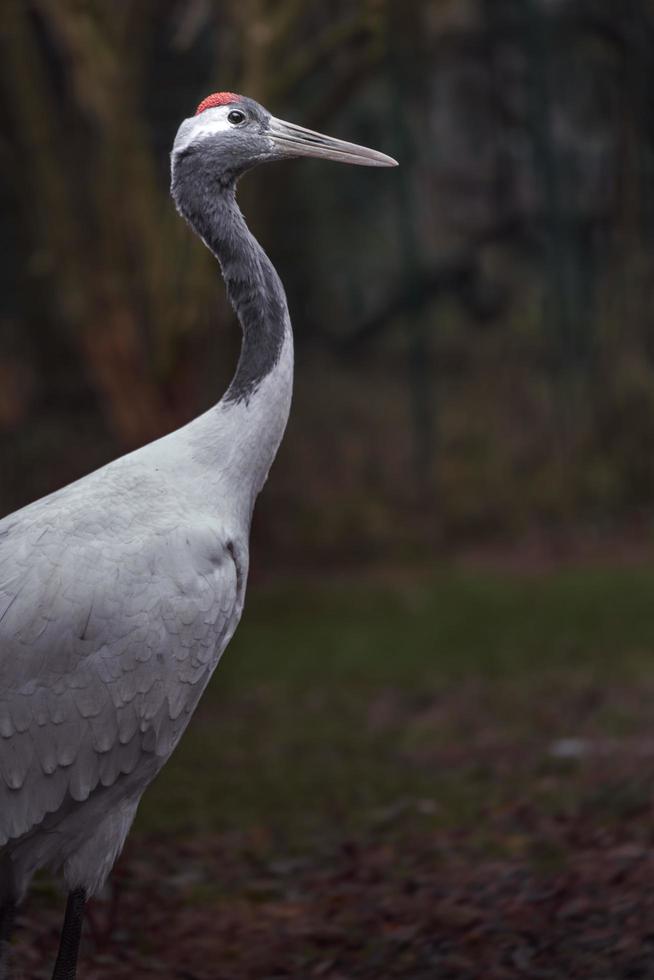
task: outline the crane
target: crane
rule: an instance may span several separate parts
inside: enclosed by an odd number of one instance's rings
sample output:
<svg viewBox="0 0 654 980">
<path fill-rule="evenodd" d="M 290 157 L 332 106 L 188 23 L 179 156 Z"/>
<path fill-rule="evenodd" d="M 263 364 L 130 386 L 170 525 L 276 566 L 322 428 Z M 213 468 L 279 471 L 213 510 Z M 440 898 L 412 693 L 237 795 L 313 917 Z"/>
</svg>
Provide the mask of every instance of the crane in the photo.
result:
<svg viewBox="0 0 654 980">
<path fill-rule="evenodd" d="M 284 290 L 272 263 L 248 229 L 235 198 L 239 176 L 261 162 L 309 156 L 366 166 L 395 166 L 397 162 L 384 154 L 279 120 L 254 100 L 227 91 L 209 95 L 179 127 L 171 153 L 171 193 L 177 209 L 217 259 L 243 334 L 239 361 L 227 391 L 214 407 L 179 429 L 2 519 L 0 528 L 0 980 L 9 978 L 9 942 L 16 910 L 35 872 L 44 865 L 62 874 L 68 897 L 52 980 L 75 980 L 85 902 L 103 886 L 122 848 L 143 793 L 173 751 L 239 621 L 243 607 L 248 569 L 248 541 L 252 512 L 282 438 L 290 410 L 293 372 L 292 332 Z"/>
</svg>

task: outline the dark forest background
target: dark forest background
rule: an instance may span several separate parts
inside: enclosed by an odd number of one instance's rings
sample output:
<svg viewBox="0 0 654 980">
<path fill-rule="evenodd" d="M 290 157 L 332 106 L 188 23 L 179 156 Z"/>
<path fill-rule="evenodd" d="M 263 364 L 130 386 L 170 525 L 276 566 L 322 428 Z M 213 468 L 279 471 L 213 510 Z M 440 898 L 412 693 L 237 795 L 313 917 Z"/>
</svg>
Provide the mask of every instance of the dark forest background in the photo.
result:
<svg viewBox="0 0 654 980">
<path fill-rule="evenodd" d="M 219 397 L 235 362 L 239 337 L 212 259 L 176 214 L 168 194 L 168 153 L 178 124 L 210 90 L 231 89 L 256 97 L 279 116 L 390 152 L 401 169 L 379 173 L 308 161 L 264 168 L 243 180 L 241 204 L 286 283 L 299 348 L 296 395 L 288 436 L 257 514 L 256 546 L 279 562 L 431 555 L 442 549 L 539 535 L 559 540 L 580 529 L 597 534 L 650 525 L 654 493 L 654 4 L 643 0 L 349 0 L 212 2 L 208 0 L 5 0 L 0 23 L 0 146 L 2 226 L 0 230 L 0 510 L 5 513 L 190 419 Z"/>
</svg>

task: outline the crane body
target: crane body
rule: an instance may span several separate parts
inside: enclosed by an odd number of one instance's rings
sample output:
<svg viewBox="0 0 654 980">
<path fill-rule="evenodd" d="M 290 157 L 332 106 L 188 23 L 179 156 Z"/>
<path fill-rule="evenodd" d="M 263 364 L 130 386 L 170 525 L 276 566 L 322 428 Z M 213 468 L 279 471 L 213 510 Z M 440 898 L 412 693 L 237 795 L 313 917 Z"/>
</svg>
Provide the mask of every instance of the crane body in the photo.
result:
<svg viewBox="0 0 654 980">
<path fill-rule="evenodd" d="M 232 93 L 215 93 L 180 127 L 172 153 L 172 194 L 178 209 L 217 258 L 243 331 L 241 355 L 230 388 L 214 407 L 178 430 L 0 520 L 0 980 L 8 978 L 8 940 L 15 910 L 37 869 L 46 866 L 61 870 L 69 895 L 54 980 L 74 979 L 84 904 L 103 885 L 123 845 L 143 792 L 171 754 L 239 621 L 243 607 L 248 570 L 248 539 L 253 508 L 282 438 L 290 409 L 293 375 L 293 338 L 284 289 L 269 259 L 249 231 L 235 201 L 236 181 L 245 170 L 265 160 L 307 155 L 380 166 L 394 164 L 388 157 L 275 120 L 257 103 Z"/>
</svg>

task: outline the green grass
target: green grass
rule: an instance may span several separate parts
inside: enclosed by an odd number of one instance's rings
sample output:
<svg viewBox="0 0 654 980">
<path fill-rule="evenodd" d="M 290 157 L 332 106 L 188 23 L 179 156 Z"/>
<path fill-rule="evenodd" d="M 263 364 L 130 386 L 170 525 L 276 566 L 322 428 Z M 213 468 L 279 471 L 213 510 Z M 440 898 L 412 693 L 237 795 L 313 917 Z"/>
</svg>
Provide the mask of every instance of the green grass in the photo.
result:
<svg viewBox="0 0 654 980">
<path fill-rule="evenodd" d="M 488 813 L 522 798 L 553 809 L 591 807 L 611 820 L 649 794 L 649 783 L 630 780 L 628 793 L 618 792 L 637 760 L 628 741 L 654 734 L 654 567 L 567 570 L 536 577 L 448 569 L 399 576 L 396 585 L 354 573 L 342 581 L 291 581 L 250 591 L 243 621 L 178 749 L 144 799 L 136 827 L 142 832 L 237 832 L 262 846 L 302 847 L 310 839 L 339 838 L 373 828 L 479 826 Z M 617 757 L 601 763 L 554 760 L 548 750 L 552 740 L 568 736 L 617 739 Z"/>
</svg>

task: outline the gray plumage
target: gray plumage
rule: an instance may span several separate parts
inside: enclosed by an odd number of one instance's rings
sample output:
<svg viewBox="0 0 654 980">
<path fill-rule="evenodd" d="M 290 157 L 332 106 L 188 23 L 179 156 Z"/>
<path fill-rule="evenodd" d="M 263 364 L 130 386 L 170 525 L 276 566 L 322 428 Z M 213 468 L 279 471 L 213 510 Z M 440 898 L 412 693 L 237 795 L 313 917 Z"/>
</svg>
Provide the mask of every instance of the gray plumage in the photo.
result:
<svg viewBox="0 0 654 980">
<path fill-rule="evenodd" d="M 19 898 L 35 868 L 48 863 L 62 865 L 68 887 L 83 887 L 90 895 L 101 885 L 123 843 L 141 793 L 172 751 L 241 614 L 247 567 L 247 533 L 244 515 L 224 512 L 221 520 L 192 485 L 200 466 L 189 464 L 187 483 L 173 480 L 165 459 L 173 445 L 158 444 L 159 452 L 137 453 L 16 514 L 0 524 L 0 637 L 0 843 L 6 844 Z"/>
<path fill-rule="evenodd" d="M 81 929 L 82 902 L 102 885 L 122 847 L 143 792 L 173 750 L 238 623 L 243 606 L 248 567 L 248 537 L 253 506 L 282 438 L 290 407 L 294 347 L 284 291 L 272 264 L 249 232 L 234 200 L 238 176 L 256 163 L 290 156 L 309 155 L 387 166 L 390 158 L 284 124 L 249 99 L 217 96 L 215 105 L 181 124 L 172 154 L 172 193 L 178 209 L 220 261 L 229 294 L 243 328 L 243 347 L 233 382 L 217 406 L 184 427 L 0 521 L 0 847 L 0 912 L 21 898 L 36 868 L 46 865 L 61 868 L 67 887 L 75 897 L 69 918 Z M 62 946 L 54 977 L 74 976 L 74 965 L 58 966 L 67 949 Z"/>
</svg>

